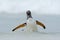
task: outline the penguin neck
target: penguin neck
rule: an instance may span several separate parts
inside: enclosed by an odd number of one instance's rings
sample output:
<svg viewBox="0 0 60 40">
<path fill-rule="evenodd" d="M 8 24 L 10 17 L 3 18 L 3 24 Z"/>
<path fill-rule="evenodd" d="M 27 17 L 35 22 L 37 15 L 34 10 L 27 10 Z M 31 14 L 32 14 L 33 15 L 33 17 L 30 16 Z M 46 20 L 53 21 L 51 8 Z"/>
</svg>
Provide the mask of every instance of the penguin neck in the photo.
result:
<svg viewBox="0 0 60 40">
<path fill-rule="evenodd" d="M 27 15 L 27 19 L 32 18 L 32 16 L 31 15 Z"/>
</svg>

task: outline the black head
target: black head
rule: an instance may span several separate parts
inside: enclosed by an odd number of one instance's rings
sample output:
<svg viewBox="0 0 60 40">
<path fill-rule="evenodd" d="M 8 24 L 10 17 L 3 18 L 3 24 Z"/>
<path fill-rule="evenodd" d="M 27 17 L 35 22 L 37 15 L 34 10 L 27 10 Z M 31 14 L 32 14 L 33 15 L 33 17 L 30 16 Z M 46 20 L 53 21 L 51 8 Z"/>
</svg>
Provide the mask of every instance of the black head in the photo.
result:
<svg viewBox="0 0 60 40">
<path fill-rule="evenodd" d="M 30 18 L 32 18 L 31 13 L 31 11 L 29 9 L 27 12 L 26 10 L 27 18 L 27 19 Z"/>
<path fill-rule="evenodd" d="M 26 13 L 27 15 L 31 15 L 31 11 L 29 9 Z"/>
</svg>

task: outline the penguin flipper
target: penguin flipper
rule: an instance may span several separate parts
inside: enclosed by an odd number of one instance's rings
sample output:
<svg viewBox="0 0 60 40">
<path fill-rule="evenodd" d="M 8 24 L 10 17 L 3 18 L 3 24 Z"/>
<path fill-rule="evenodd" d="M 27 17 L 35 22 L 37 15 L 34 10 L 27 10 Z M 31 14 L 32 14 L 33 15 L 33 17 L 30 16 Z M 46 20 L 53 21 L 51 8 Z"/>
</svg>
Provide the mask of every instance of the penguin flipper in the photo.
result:
<svg viewBox="0 0 60 40">
<path fill-rule="evenodd" d="M 44 24 L 36 20 L 36 24 L 40 25 L 41 26 L 45 29 L 46 28 Z"/>
<path fill-rule="evenodd" d="M 26 26 L 26 23 L 24 23 L 20 25 L 13 29 L 12 31 L 14 31 L 19 28 Z"/>
</svg>

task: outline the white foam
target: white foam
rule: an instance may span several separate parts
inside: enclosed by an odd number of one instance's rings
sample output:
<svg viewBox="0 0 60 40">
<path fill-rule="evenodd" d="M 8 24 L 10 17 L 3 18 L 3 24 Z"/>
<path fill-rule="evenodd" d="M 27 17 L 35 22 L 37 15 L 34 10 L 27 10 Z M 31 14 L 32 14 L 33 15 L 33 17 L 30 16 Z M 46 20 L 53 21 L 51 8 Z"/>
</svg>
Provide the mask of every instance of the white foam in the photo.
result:
<svg viewBox="0 0 60 40">
<path fill-rule="evenodd" d="M 60 32 L 59 34 L 57 33 L 58 34 L 52 33 L 46 33 L 42 32 L 44 33 L 40 32 L 42 33 L 36 32 L 29 33 L 27 32 L 28 33 L 22 32 L 24 33 L 20 32 L 17 32 L 19 33 L 0 33 L 0 40 L 60 40 Z"/>
</svg>

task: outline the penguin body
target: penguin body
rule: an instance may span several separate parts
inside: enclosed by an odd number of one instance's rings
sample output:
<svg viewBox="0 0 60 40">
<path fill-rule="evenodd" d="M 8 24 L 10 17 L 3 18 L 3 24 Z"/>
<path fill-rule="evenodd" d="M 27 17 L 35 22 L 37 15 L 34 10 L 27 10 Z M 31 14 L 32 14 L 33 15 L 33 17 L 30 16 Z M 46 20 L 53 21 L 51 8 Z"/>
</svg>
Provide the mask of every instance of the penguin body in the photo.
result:
<svg viewBox="0 0 60 40">
<path fill-rule="evenodd" d="M 36 19 L 35 21 L 33 18 L 29 18 L 27 21 L 26 31 L 31 32 L 37 31 Z"/>
<path fill-rule="evenodd" d="M 11 31 L 14 31 L 19 28 L 25 27 L 26 25 L 26 30 L 24 31 L 29 32 L 34 32 L 38 31 L 37 26 L 38 25 L 39 25 L 45 29 L 46 28 L 45 25 L 37 20 L 34 20 L 31 14 L 31 11 L 29 9 L 26 13 L 27 17 L 27 22 L 19 25 Z"/>
</svg>

